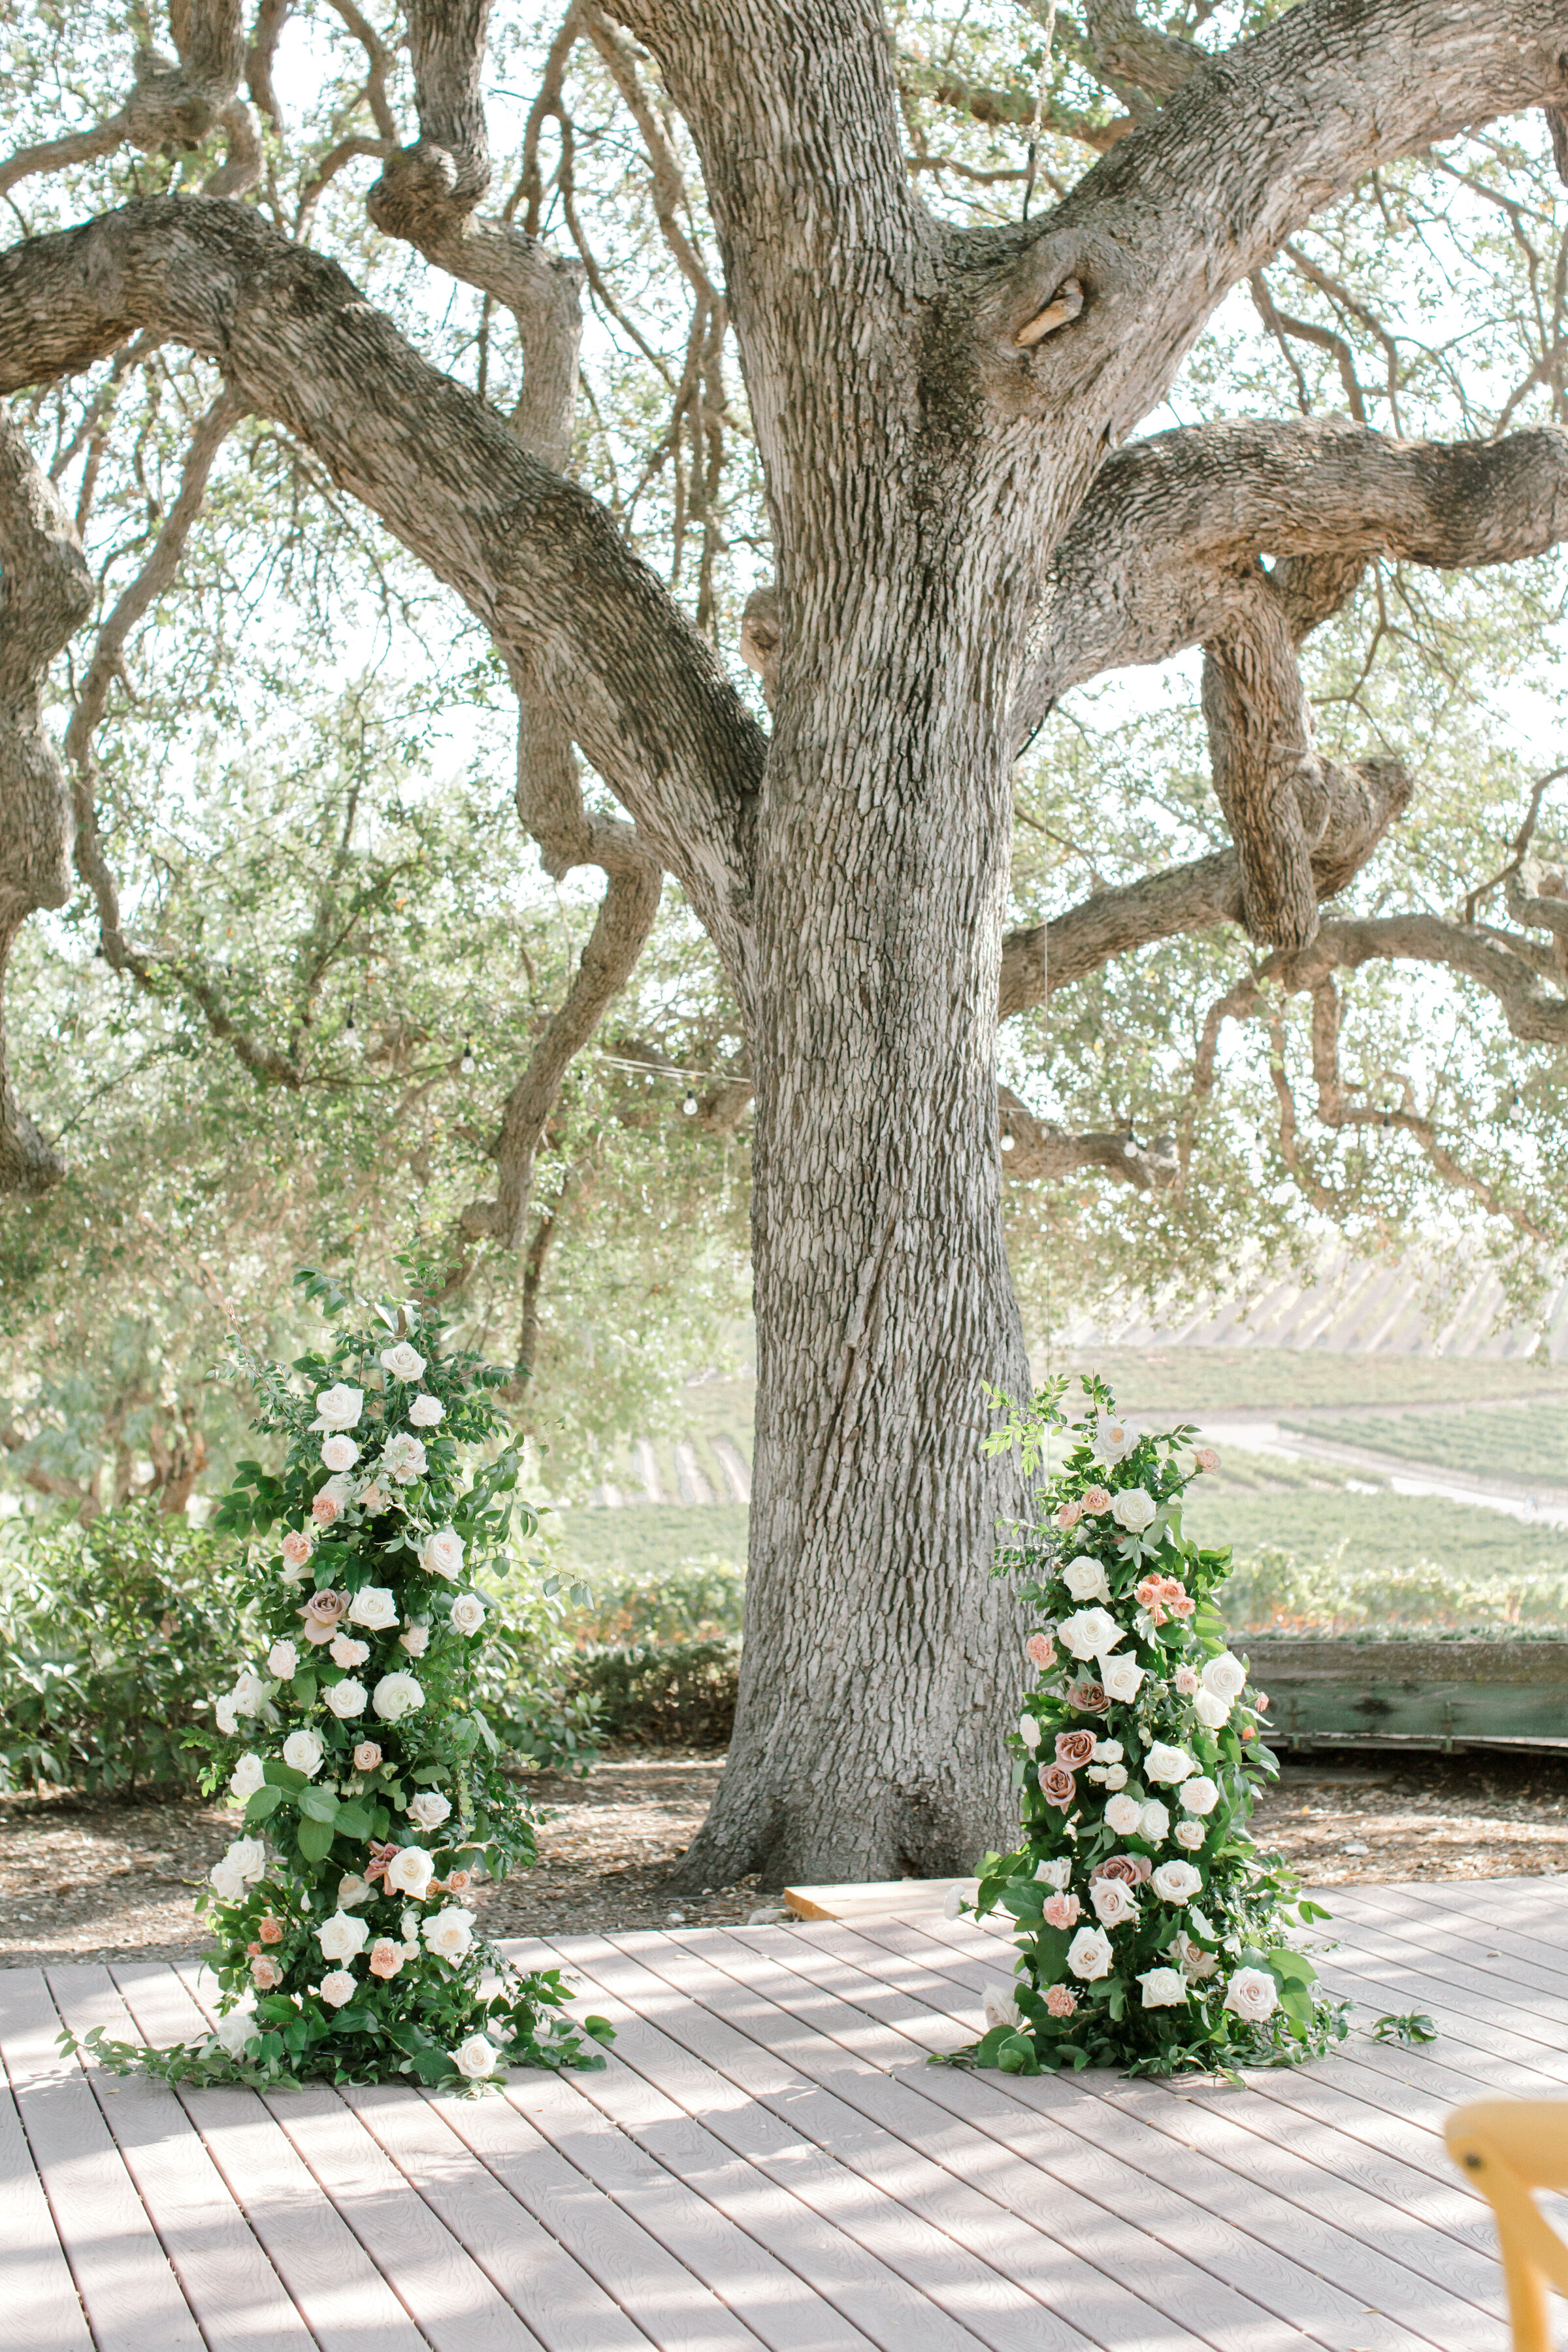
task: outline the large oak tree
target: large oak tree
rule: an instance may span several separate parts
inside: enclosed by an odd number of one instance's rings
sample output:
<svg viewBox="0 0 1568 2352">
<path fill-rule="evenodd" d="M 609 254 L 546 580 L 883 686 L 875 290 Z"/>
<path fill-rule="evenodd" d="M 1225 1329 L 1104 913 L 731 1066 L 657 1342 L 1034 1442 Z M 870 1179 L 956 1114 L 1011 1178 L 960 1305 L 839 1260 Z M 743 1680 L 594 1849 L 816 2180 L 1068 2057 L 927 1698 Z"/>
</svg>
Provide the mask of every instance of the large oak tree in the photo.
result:
<svg viewBox="0 0 1568 2352">
<path fill-rule="evenodd" d="M 1373 959 L 1442 964 L 1490 992 L 1520 1039 L 1568 1039 L 1562 963 L 1568 901 L 1517 854 L 1503 882 L 1510 922 L 1321 914 L 1364 865 L 1412 790 L 1399 760 L 1342 765 L 1318 752 L 1298 654 L 1376 557 L 1461 568 L 1536 554 L 1564 534 L 1568 445 L 1556 424 L 1447 446 L 1385 438 L 1359 417 L 1223 421 L 1134 438 L 1226 292 L 1258 274 L 1312 215 L 1381 166 L 1524 109 L 1568 110 L 1568 5 L 1527 0 L 1484 13 L 1458 0 L 1305 0 L 1226 49 L 1204 49 L 1107 0 L 1059 26 L 1126 111 L 1076 126 L 1099 161 L 1034 218 L 960 227 L 921 202 L 899 61 L 873 0 L 581 0 L 562 24 L 534 111 L 550 109 L 572 44 L 591 41 L 647 142 L 656 211 L 694 301 L 689 408 L 699 449 L 723 410 L 710 352 L 733 329 L 764 486 L 776 579 L 749 607 L 744 650 L 765 683 L 770 731 L 603 507 L 567 477 L 584 271 L 493 202 L 482 84 L 488 5 L 411 0 L 405 28 L 418 135 L 397 121 L 395 50 L 346 0 L 337 9 L 364 49 L 366 136 L 346 128 L 287 227 L 265 196 L 280 0 L 246 26 L 233 0 L 184 0 L 172 58 L 145 56 L 117 112 L 12 155 L 0 189 L 121 151 L 215 152 L 202 192 L 147 194 L 0 255 L 0 389 L 13 393 L 172 343 L 215 363 L 223 380 L 142 573 L 96 636 L 61 747 L 44 727 L 45 676 L 92 601 L 78 534 L 16 425 L 0 440 L 1 936 L 69 893 L 72 833 L 111 964 L 147 986 L 159 978 L 124 924 L 97 835 L 91 745 L 129 627 L 174 573 L 216 449 L 242 415 L 268 419 L 462 600 L 488 634 L 518 698 L 520 808 L 553 871 L 597 864 L 606 888 L 590 950 L 504 1107 L 495 1194 L 463 1212 L 465 1241 L 516 1243 L 554 1088 L 649 935 L 665 872 L 677 877 L 722 961 L 750 1041 L 759 1398 L 744 1676 L 731 1766 L 688 1874 L 711 1884 L 753 1870 L 820 1878 L 963 1870 L 1004 1822 L 1007 1790 L 997 1730 L 1017 1676 L 1011 1617 L 985 1570 L 1010 1475 L 978 1449 L 986 1382 L 1021 1390 L 1028 1375 L 1002 1236 L 1002 1164 L 1163 1179 L 1116 1137 L 1050 1134 L 995 1083 L 997 1021 L 1151 940 L 1237 923 L 1261 952 L 1215 1017 L 1248 1015 L 1271 983 L 1312 994 L 1314 1069 L 1324 1118 L 1355 1120 L 1338 1072 L 1339 976 Z M 1005 932 L 1015 760 L 1060 696 L 1087 678 L 1201 646 L 1213 783 L 1231 846 L 1092 898 L 1052 924 Z M 321 186 L 369 152 L 374 226 L 511 315 L 523 350 L 521 396 L 511 413 L 429 362 L 309 235 Z M 682 235 L 668 128 L 646 90 L 650 59 L 700 157 L 724 283 Z M 47 1187 L 58 1160 L 7 1093 L 0 1142 L 12 1191 Z M 239 1029 L 209 986 L 203 1011 L 260 1080 L 293 1084 L 287 1055 Z M 1016 101 L 937 78 L 940 100 L 982 118 Z M 574 748 L 616 796 L 622 816 L 585 801 Z M 1029 129 L 1058 130 L 1040 80 Z"/>
</svg>

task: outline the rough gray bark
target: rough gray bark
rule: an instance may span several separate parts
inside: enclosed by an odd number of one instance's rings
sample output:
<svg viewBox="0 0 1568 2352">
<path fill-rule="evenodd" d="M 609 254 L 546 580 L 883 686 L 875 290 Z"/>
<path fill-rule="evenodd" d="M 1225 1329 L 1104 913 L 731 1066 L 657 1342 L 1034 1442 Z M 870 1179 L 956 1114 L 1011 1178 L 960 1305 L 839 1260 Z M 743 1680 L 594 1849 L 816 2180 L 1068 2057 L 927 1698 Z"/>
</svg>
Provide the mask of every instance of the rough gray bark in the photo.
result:
<svg viewBox="0 0 1568 2352">
<path fill-rule="evenodd" d="M 701 152 L 772 512 L 778 564 L 772 742 L 752 726 L 705 646 L 592 502 L 530 453 L 484 404 L 423 363 L 337 270 L 230 204 L 154 199 L 0 258 L 0 388 L 87 365 L 142 328 L 214 356 L 238 398 L 285 425 L 482 619 L 530 709 L 551 712 L 624 801 L 646 851 L 678 874 L 736 982 L 756 1068 L 754 1224 L 760 1389 L 745 1670 L 731 1768 L 684 1874 L 696 1885 L 754 1870 L 828 1878 L 963 1869 L 1006 1822 L 1010 1790 L 996 1727 L 1017 1685 L 1009 1603 L 985 1572 L 1009 1474 L 978 1455 L 984 1381 L 1023 1388 L 1027 1376 L 1002 1244 L 994 1034 L 1002 991 L 1012 764 L 1063 608 L 1062 569 L 1117 446 L 1162 395 L 1215 303 L 1324 203 L 1377 164 L 1508 110 L 1568 102 L 1562 0 L 1303 0 L 1255 38 L 1196 65 L 1108 5 L 1090 22 L 1138 122 L 1053 212 L 1020 228 L 960 232 L 929 215 L 910 189 L 900 142 L 894 63 L 873 1 L 622 0 L 613 13 L 650 48 Z M 1363 547 L 1289 535 L 1277 493 L 1258 546 L 1198 551 L 1220 585 L 1216 622 L 1197 634 L 1224 666 L 1216 740 L 1238 842 L 1235 875 L 1166 883 L 1163 905 L 1233 887 L 1256 928 L 1307 954 L 1325 863 L 1346 862 L 1397 801 L 1398 782 L 1314 764 L 1290 686 L 1302 617 L 1346 593 Z M 412 19 L 422 138 L 400 156 L 379 119 L 385 218 L 475 277 L 517 260 L 483 248 L 479 0 Z M 542 752 L 528 792 L 565 791 L 561 761 Z"/>
</svg>

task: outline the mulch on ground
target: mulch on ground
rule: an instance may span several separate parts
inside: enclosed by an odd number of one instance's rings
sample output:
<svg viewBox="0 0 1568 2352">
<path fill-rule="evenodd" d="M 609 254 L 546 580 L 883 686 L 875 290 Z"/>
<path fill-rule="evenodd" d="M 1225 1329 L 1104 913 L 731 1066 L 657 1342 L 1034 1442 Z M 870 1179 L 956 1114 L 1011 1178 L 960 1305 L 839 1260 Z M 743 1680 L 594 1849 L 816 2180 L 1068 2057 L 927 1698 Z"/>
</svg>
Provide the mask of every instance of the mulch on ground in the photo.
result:
<svg viewBox="0 0 1568 2352">
<path fill-rule="evenodd" d="M 1418 1756 L 1289 1764 L 1254 1817 L 1259 1839 L 1279 1848 L 1311 1884 L 1502 1877 L 1568 1872 L 1568 1759 Z M 192 1908 L 193 1893 L 238 1827 L 238 1810 L 184 1801 L 122 1803 L 52 1793 L 0 1800 L 0 1966 L 195 1957 L 205 1940 Z M 719 1755 L 658 1755 L 605 1761 L 585 1782 L 540 1776 L 529 1787 L 543 1815 L 537 1867 L 479 1894 L 485 1928 L 493 1936 L 604 1932 L 742 1921 L 772 1901 L 753 1879 L 683 1898 L 670 1895 L 667 1880 L 698 1830 L 723 1764 Z"/>
</svg>

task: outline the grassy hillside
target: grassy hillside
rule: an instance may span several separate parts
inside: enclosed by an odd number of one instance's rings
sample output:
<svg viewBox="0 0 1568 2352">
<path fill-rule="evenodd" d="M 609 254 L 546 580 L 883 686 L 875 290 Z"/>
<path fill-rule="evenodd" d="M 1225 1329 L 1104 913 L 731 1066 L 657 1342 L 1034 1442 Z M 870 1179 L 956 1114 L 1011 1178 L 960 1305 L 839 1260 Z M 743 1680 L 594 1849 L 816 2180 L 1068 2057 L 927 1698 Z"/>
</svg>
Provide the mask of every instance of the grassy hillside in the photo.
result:
<svg viewBox="0 0 1568 2352">
<path fill-rule="evenodd" d="M 1511 1410 L 1481 1408 L 1399 1415 L 1372 1414 L 1352 1419 L 1282 1420 L 1282 1423 L 1315 1437 L 1385 1454 L 1398 1461 L 1436 1465 L 1452 1473 L 1479 1473 L 1510 1477 L 1545 1486 L 1568 1485 L 1568 1405 L 1530 1402 Z"/>
<path fill-rule="evenodd" d="M 1320 1350 L 1197 1348 L 1143 1351 L 1108 1349 L 1060 1355 L 1048 1367 L 1054 1370 L 1093 1370 L 1109 1381 L 1123 1411 L 1192 1414 L 1253 1409 L 1299 1410 L 1304 1406 L 1383 1406 L 1568 1394 L 1568 1367 L 1516 1360 L 1348 1355 Z M 1036 1361 L 1037 1378 L 1047 1368 Z"/>
</svg>

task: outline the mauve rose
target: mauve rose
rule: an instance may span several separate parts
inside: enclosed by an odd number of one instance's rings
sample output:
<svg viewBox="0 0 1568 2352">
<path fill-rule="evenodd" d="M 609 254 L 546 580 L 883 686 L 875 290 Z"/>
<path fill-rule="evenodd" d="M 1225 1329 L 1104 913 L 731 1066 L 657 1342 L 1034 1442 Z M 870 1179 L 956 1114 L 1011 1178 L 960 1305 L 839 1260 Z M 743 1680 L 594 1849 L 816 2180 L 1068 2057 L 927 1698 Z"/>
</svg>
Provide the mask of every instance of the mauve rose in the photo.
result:
<svg viewBox="0 0 1568 2352">
<path fill-rule="evenodd" d="M 1067 1694 L 1069 1705 L 1079 1713 L 1103 1714 L 1109 1711 L 1110 1701 L 1103 1685 L 1098 1681 L 1073 1684 Z"/>
<path fill-rule="evenodd" d="M 300 1612 L 306 1641 L 315 1645 L 325 1645 L 334 1639 L 349 1605 L 347 1593 L 329 1590 L 314 1593 Z"/>
<path fill-rule="evenodd" d="M 1135 1865 L 1135 1858 L 1127 1854 L 1118 1854 L 1107 1858 L 1095 1866 L 1089 1874 L 1090 1887 L 1107 1880 L 1117 1880 L 1131 1886 L 1139 1883 L 1140 1874 Z"/>
<path fill-rule="evenodd" d="M 1099 1515 L 1110 1508 L 1111 1497 L 1110 1491 L 1101 1486 L 1096 1485 L 1086 1489 L 1082 1497 L 1082 1507 L 1085 1511 Z"/>
<path fill-rule="evenodd" d="M 1072 1772 L 1060 1765 L 1053 1765 L 1039 1776 L 1041 1793 L 1048 1803 L 1065 1811 L 1073 1801 L 1076 1795 L 1076 1782 Z"/>
<path fill-rule="evenodd" d="M 353 1750 L 353 1760 L 355 1769 L 365 1772 L 373 1770 L 381 1764 L 383 1752 L 377 1742 L 364 1741 L 358 1744 Z"/>
<path fill-rule="evenodd" d="M 1057 1733 L 1055 1742 L 1055 1762 L 1072 1770 L 1087 1765 L 1092 1759 L 1096 1744 L 1093 1733 L 1085 1728 Z"/>
<path fill-rule="evenodd" d="M 1081 1907 L 1079 1896 L 1075 1894 L 1054 1894 L 1045 1902 L 1043 1915 L 1046 1924 L 1058 1930 L 1069 1930 L 1077 1925 L 1080 1916 Z"/>
<path fill-rule="evenodd" d="M 276 1989 L 282 1981 L 282 1970 L 277 1961 L 264 1955 L 251 1960 L 250 1974 L 258 1990 L 268 1990 Z"/>
<path fill-rule="evenodd" d="M 1078 2007 L 1078 1997 L 1071 1988 L 1058 1984 L 1047 1988 L 1045 1996 L 1045 2005 L 1048 2015 L 1057 2018 L 1066 2018 L 1075 2014 Z"/>
<path fill-rule="evenodd" d="M 1055 1662 L 1055 1648 L 1053 1639 L 1043 1633 L 1037 1633 L 1029 1637 L 1026 1644 L 1026 1657 L 1039 1672 L 1048 1669 Z"/>
<path fill-rule="evenodd" d="M 398 1973 L 405 1962 L 401 1944 L 385 1937 L 377 1939 L 371 1948 L 368 1958 L 368 1966 L 371 1975 L 388 1980 Z"/>
</svg>

